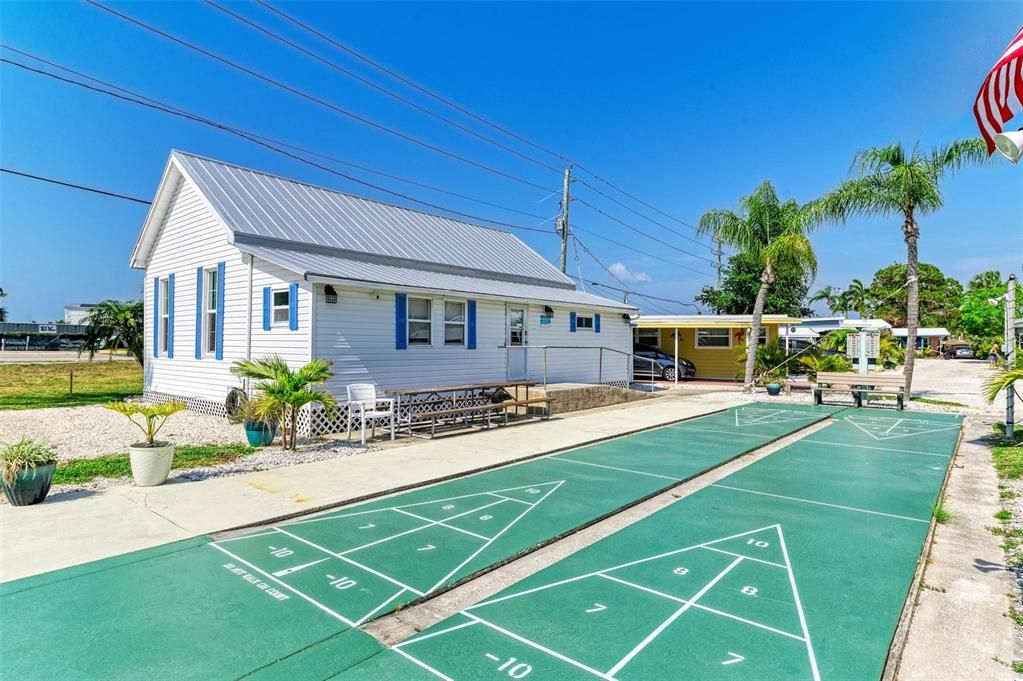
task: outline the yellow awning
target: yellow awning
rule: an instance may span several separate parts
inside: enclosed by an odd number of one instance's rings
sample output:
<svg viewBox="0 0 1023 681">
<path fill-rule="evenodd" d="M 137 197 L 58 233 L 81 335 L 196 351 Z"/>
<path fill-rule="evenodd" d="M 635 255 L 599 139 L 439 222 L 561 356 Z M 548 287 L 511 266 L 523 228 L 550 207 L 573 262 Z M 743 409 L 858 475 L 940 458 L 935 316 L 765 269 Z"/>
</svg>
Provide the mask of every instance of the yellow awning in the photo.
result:
<svg viewBox="0 0 1023 681">
<path fill-rule="evenodd" d="M 751 320 L 744 320 L 732 318 L 722 318 L 712 315 L 706 315 L 695 319 L 691 317 L 681 318 L 674 320 L 664 318 L 644 320 L 642 317 L 635 322 L 636 328 L 647 329 L 705 328 L 730 328 L 745 329 L 751 325 Z M 802 322 L 801 318 L 772 316 L 762 320 L 761 326 L 774 326 L 794 324 L 798 324 Z"/>
</svg>

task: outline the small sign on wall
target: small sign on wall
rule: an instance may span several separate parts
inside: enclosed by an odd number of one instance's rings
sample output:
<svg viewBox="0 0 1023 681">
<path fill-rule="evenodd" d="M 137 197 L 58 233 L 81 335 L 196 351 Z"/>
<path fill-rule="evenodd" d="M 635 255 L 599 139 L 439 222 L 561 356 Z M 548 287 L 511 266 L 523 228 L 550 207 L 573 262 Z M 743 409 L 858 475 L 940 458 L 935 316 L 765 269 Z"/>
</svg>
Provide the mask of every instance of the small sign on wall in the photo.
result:
<svg viewBox="0 0 1023 681">
<path fill-rule="evenodd" d="M 539 314 L 539 322 L 540 326 L 550 326 L 552 317 L 548 314 Z"/>
<path fill-rule="evenodd" d="M 57 333 L 57 326 L 54 324 L 38 324 L 38 333 Z"/>
</svg>

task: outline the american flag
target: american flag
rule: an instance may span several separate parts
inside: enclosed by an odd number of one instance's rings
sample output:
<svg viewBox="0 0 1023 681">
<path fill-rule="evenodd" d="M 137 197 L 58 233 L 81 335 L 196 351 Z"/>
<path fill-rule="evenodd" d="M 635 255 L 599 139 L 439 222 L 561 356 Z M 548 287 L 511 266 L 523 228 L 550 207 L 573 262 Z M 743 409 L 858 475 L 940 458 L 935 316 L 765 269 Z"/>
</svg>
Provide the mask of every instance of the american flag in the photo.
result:
<svg viewBox="0 0 1023 681">
<path fill-rule="evenodd" d="M 994 136 L 1002 131 L 1002 126 L 1013 117 L 1012 103 L 1014 98 L 1017 110 L 1023 110 L 1023 28 L 1021 28 L 989 72 L 979 90 L 973 109 L 981 133 L 987 144 L 989 155 L 995 150 Z"/>
</svg>

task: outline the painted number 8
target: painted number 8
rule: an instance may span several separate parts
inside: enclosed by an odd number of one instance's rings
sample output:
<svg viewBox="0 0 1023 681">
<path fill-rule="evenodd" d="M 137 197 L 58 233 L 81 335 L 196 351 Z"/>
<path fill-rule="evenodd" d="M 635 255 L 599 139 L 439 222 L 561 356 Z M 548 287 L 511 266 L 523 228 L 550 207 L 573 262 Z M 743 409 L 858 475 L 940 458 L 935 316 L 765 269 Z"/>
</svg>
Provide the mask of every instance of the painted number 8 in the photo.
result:
<svg viewBox="0 0 1023 681">
<path fill-rule="evenodd" d="M 751 586 L 746 586 L 741 589 L 742 593 L 749 596 L 756 596 L 758 592 L 758 588 Z"/>
<path fill-rule="evenodd" d="M 672 570 L 675 575 L 683 576 L 687 574 L 688 574 L 689 570 L 688 568 L 683 567 L 679 567 Z"/>
</svg>

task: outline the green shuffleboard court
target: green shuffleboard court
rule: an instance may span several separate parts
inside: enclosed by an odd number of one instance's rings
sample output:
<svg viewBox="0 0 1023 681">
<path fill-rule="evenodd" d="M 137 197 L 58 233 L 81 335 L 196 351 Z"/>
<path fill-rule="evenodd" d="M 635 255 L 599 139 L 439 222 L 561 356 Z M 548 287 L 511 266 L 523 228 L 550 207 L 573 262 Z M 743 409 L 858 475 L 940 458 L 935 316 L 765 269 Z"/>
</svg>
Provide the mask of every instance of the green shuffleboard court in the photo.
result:
<svg viewBox="0 0 1023 681">
<path fill-rule="evenodd" d="M 933 510 L 959 437 L 960 417 L 856 408 L 836 415 L 838 421 L 516 584 L 335 677 L 340 681 L 386 680 L 621 679 L 876 681 L 881 675 L 921 554 Z"/>
<path fill-rule="evenodd" d="M 324 679 L 384 651 L 374 638 L 356 629 L 360 624 L 426 597 L 746 453 L 841 411 L 832 407 L 754 404 L 552 455 L 218 541 L 206 537 L 121 556 L 0 585 L 0 647 L 4 678 L 30 679 Z M 40 665 L 31 651 L 42 642 L 59 653 Z M 215 513 L 217 499 L 210 499 L 210 513 Z"/>
</svg>

